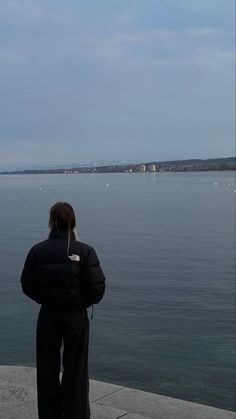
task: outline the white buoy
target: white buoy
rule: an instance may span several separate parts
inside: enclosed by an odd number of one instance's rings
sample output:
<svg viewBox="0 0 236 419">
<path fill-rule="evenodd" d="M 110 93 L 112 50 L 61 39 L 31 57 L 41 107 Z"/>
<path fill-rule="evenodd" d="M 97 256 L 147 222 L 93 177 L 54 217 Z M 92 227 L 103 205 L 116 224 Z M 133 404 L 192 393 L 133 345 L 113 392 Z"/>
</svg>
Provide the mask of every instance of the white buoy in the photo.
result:
<svg viewBox="0 0 236 419">
<path fill-rule="evenodd" d="M 42 187 L 40 187 L 40 192 L 42 189 Z"/>
<path fill-rule="evenodd" d="M 217 186 L 218 186 L 218 182 L 215 182 L 214 185 Z"/>
<path fill-rule="evenodd" d="M 232 184 L 233 183 L 228 183 L 228 186 L 231 186 Z"/>
<path fill-rule="evenodd" d="M 109 184 L 107 182 L 106 187 L 109 187 Z"/>
</svg>

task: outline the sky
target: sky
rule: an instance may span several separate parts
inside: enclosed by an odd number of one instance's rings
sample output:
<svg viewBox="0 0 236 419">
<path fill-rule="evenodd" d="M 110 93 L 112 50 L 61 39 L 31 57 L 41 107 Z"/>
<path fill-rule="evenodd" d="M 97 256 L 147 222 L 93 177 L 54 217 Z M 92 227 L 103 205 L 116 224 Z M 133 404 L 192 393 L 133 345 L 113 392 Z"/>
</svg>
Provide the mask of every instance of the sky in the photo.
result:
<svg viewBox="0 0 236 419">
<path fill-rule="evenodd" d="M 113 161 L 158 161 L 180 159 L 226 157 L 235 155 L 234 129 L 235 85 L 234 0 L 31 0 L 0 0 L 0 168 L 24 164 L 49 164 L 106 160 Z"/>
</svg>

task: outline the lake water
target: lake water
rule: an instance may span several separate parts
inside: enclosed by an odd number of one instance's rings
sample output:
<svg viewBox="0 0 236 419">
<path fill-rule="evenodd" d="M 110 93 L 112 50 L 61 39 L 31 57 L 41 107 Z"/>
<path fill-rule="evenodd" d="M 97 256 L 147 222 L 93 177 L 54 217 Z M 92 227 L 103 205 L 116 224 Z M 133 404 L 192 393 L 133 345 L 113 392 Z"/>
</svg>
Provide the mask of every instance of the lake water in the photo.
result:
<svg viewBox="0 0 236 419">
<path fill-rule="evenodd" d="M 235 172 L 209 172 L 203 173 L 92 174 L 76 175 L 0 175 L 0 229 L 1 233 L 0 250 L 0 364 L 35 365 L 35 325 L 39 307 L 22 294 L 19 279 L 26 254 L 32 245 L 46 238 L 49 208 L 58 200 L 69 201 L 76 210 L 79 238 L 96 249 L 107 278 L 107 290 L 103 301 L 95 307 L 94 317 L 91 323 L 90 358 L 90 374 L 91 378 L 119 384 L 227 409 L 235 409 L 235 244 Z"/>
</svg>

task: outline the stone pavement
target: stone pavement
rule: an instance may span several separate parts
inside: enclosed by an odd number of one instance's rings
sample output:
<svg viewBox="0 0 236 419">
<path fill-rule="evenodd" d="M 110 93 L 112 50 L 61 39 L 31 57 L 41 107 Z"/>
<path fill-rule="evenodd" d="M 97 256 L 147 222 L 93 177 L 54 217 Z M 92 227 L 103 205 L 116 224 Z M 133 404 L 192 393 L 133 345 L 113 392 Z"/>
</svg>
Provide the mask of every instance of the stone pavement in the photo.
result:
<svg viewBox="0 0 236 419">
<path fill-rule="evenodd" d="M 90 398 L 92 415 L 90 419 L 116 419 L 120 418 L 129 419 L 236 419 L 236 413 L 168 397 L 158 395 L 98 381 L 90 380 Z M 8 366 L 0 366 L 0 419 L 37 419 L 36 402 L 36 373 L 35 369 L 30 367 Z"/>
</svg>

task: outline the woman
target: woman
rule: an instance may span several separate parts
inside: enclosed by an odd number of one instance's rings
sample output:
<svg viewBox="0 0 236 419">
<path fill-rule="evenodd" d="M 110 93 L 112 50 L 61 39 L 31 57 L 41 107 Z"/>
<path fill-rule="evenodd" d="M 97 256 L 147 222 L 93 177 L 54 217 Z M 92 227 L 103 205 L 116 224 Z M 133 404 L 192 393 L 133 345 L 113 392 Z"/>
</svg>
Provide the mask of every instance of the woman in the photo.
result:
<svg viewBox="0 0 236 419">
<path fill-rule="evenodd" d="M 29 297 L 41 305 L 37 325 L 36 345 L 38 409 L 39 419 L 90 419 L 89 392 L 88 359 L 89 329 L 89 321 L 87 315 L 87 307 L 97 303 L 102 299 L 105 289 L 105 278 L 100 265 L 99 260 L 93 248 L 77 240 L 75 229 L 76 222 L 74 211 L 70 204 L 63 202 L 59 202 L 51 207 L 49 223 L 50 233 L 48 239 L 33 246 L 27 256 L 21 278 L 22 290 Z M 60 381 L 61 348 L 63 344 L 62 360 L 63 372 Z"/>
</svg>

